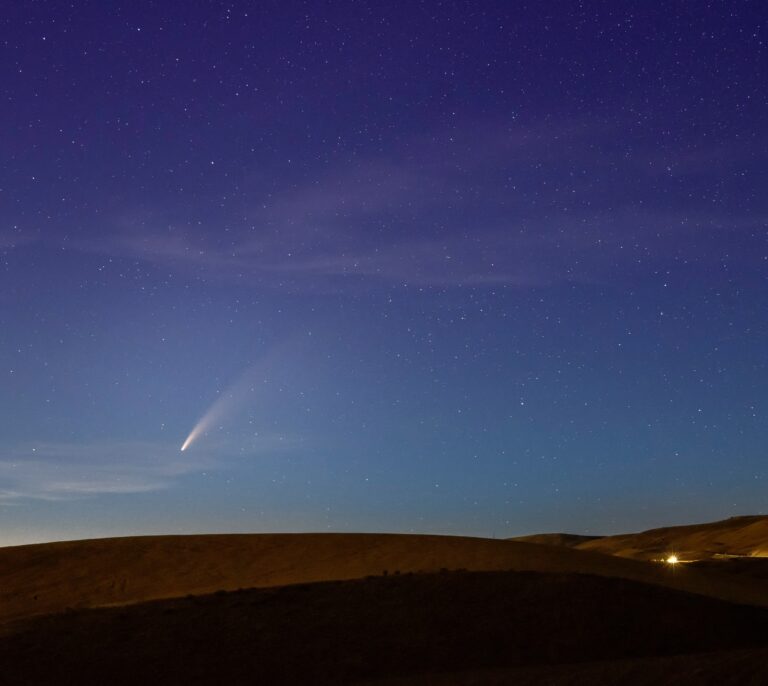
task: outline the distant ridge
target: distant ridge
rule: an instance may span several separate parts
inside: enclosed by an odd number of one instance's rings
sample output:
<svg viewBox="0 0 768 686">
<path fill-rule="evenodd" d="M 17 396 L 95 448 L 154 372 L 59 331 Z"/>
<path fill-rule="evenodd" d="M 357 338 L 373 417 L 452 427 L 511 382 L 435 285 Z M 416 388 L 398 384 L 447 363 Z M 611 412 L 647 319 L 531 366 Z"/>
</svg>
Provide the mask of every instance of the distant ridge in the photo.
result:
<svg viewBox="0 0 768 686">
<path fill-rule="evenodd" d="M 563 547 L 573 548 L 590 541 L 601 538 L 600 536 L 593 536 L 563 533 L 545 533 L 509 538 L 508 540 Z"/>
<path fill-rule="evenodd" d="M 512 540 L 598 552 L 614 556 L 643 560 L 653 560 L 663 558 L 672 553 L 684 560 L 705 560 L 720 557 L 768 557 L 768 515 L 741 515 L 713 522 L 650 529 L 642 532 L 598 537 L 564 533 L 531 535 L 516 538 Z"/>
<path fill-rule="evenodd" d="M 579 544 L 577 548 L 637 559 L 655 559 L 673 552 L 683 559 L 707 559 L 720 556 L 768 557 L 768 515 L 744 515 L 707 523 L 657 528 L 634 534 L 604 537 Z"/>
</svg>

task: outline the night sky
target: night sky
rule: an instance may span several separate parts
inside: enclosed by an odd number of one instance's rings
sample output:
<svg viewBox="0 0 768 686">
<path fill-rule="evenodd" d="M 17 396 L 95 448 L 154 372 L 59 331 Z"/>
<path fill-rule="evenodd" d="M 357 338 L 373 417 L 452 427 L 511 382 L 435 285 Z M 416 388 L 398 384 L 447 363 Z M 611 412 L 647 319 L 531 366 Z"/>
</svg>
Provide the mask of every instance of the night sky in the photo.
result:
<svg viewBox="0 0 768 686">
<path fill-rule="evenodd" d="M 391 531 L 507 536 L 544 531 L 608 533 L 768 511 L 768 57 L 765 2 L 126 2 L 6 2 L 0 22 L 0 544 L 110 535 L 239 531 Z"/>
</svg>

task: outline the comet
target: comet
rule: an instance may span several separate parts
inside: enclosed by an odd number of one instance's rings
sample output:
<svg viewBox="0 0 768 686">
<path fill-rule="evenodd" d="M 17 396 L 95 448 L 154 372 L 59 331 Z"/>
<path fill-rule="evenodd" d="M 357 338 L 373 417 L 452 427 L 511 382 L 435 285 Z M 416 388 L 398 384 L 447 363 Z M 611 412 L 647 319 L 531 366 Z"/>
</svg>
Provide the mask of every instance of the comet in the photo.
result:
<svg viewBox="0 0 768 686">
<path fill-rule="evenodd" d="M 185 451 L 197 438 L 204 429 L 204 426 L 201 420 L 190 433 L 182 445 L 180 449 L 181 452 Z"/>
<path fill-rule="evenodd" d="M 290 340 L 265 355 L 261 360 L 241 374 L 226 390 L 219 395 L 210 407 L 199 420 L 181 445 L 180 451 L 184 452 L 190 448 L 203 436 L 218 425 L 241 405 L 248 395 L 256 391 L 256 385 L 259 380 L 266 381 L 266 377 L 277 362 L 283 360 L 286 356 L 296 352 L 296 345 Z"/>
<path fill-rule="evenodd" d="M 254 390 L 254 376 L 262 365 L 258 365 L 249 369 L 244 373 L 218 397 L 198 421 L 185 440 L 180 449 L 181 453 L 188 450 L 200 437 L 207 434 L 209 430 L 222 421 L 244 399 L 248 392 Z"/>
</svg>

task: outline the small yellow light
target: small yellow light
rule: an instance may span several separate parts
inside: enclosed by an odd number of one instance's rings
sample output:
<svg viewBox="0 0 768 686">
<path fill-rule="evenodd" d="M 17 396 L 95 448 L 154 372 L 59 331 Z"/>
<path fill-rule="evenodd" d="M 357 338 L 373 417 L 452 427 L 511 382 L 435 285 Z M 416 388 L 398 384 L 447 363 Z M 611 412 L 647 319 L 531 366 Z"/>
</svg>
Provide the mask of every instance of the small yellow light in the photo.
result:
<svg viewBox="0 0 768 686">
<path fill-rule="evenodd" d="M 679 560 L 677 556 L 673 554 L 666 558 L 666 562 L 671 565 L 675 565 L 678 564 Z"/>
</svg>

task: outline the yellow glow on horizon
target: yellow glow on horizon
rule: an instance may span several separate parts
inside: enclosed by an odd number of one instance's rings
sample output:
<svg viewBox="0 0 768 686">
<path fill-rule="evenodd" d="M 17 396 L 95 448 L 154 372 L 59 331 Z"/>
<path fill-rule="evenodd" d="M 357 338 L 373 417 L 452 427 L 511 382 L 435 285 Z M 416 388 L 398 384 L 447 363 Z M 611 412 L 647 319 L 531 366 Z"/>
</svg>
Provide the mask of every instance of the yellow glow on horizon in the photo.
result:
<svg viewBox="0 0 768 686">
<path fill-rule="evenodd" d="M 676 555 L 672 554 L 667 557 L 665 561 L 667 563 L 671 565 L 675 565 L 679 563 L 679 559 Z"/>
</svg>

